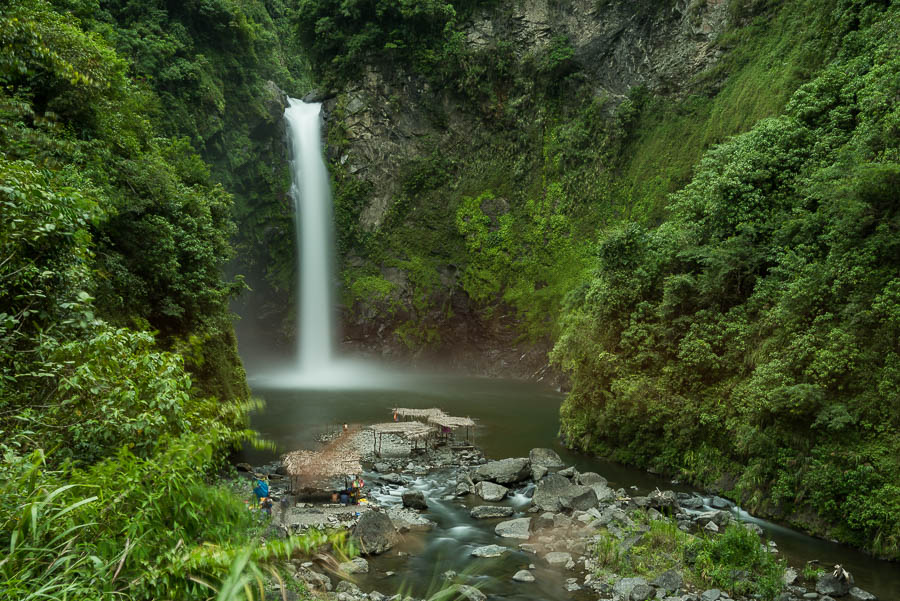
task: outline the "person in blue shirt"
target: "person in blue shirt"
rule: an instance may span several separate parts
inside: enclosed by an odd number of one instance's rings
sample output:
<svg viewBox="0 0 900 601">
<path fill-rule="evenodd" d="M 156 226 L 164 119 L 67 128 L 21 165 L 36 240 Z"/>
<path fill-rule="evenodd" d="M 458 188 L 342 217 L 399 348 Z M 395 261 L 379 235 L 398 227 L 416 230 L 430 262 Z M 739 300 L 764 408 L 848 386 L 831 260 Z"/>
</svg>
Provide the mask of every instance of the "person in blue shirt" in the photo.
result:
<svg viewBox="0 0 900 601">
<path fill-rule="evenodd" d="M 259 507 L 265 512 L 267 516 L 271 516 L 272 502 L 270 496 L 269 486 L 264 475 L 260 474 L 255 474 L 255 478 L 253 492 L 257 498 Z"/>
</svg>

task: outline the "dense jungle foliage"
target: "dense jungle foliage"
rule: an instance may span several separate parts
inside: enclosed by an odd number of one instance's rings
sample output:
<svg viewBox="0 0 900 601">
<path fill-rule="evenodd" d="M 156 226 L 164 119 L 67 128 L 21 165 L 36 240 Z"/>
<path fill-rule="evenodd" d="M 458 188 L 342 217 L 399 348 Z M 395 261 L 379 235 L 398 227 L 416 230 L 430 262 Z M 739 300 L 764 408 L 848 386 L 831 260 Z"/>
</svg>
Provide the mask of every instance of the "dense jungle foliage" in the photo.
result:
<svg viewBox="0 0 900 601">
<path fill-rule="evenodd" d="M 244 287 L 240 279 L 223 279 L 222 268 L 233 255 L 230 238 L 235 234 L 232 199 L 197 152 L 214 142 L 227 146 L 243 142 L 223 139 L 224 124 L 238 112 L 227 108 L 224 94 L 241 89 L 247 102 L 257 91 L 240 85 L 241 69 L 261 62 L 246 45 L 256 39 L 258 50 L 276 37 L 243 10 L 266 11 L 259 3 L 187 2 L 168 14 L 165 3 L 17 0 L 0 8 L 0 393 L 0 599 L 205 599 L 219 589 L 221 599 L 243 598 L 245 584 L 263 580 L 261 566 L 329 542 L 325 536 L 286 540 L 255 549 L 261 527 L 242 499 L 248 493 L 216 482 L 226 452 L 254 436 L 247 429 L 247 411 L 253 406 L 236 349 L 228 303 Z"/>
<path fill-rule="evenodd" d="M 689 184 L 669 198 L 669 217 L 656 229 L 630 223 L 604 231 L 597 240 L 590 278 L 568 294 L 554 360 L 572 374 L 573 388 L 563 409 L 565 434 L 572 444 L 634 463 L 688 474 L 697 482 L 716 483 L 754 510 L 781 515 L 790 513 L 810 527 L 824 532 L 820 520 L 833 526 L 832 533 L 882 555 L 900 557 L 900 396 L 898 341 L 900 254 L 896 200 L 900 188 L 898 18 L 896 6 L 838 4 L 829 20 L 842 39 L 833 60 L 793 94 L 782 113 L 706 152 Z"/>
<path fill-rule="evenodd" d="M 411 74 L 446 94 L 429 108 L 438 131 L 454 117 L 445 110 L 447 90 L 473 127 L 434 140 L 433 151 L 407 163 L 383 224 L 366 231 L 357 218 L 371 191 L 334 161 L 339 237 L 344 263 L 345 300 L 358 311 L 395 325 L 396 337 L 414 349 L 443 344 L 454 316 L 446 290 L 449 272 L 485 324 L 500 321 L 527 340 L 555 342 L 551 360 L 571 376 L 572 390 L 563 408 L 563 434 L 571 446 L 673 473 L 726 492 L 751 509 L 895 558 L 900 557 L 900 462 L 897 300 L 900 265 L 897 243 L 898 121 L 900 11 L 896 2 L 852 0 L 729 3 L 729 27 L 715 42 L 723 58 L 691 80 L 662 89 L 633 88 L 624 101 L 596 94 L 587 71 L 566 36 L 556 36 L 541 50 L 523 55 L 499 32 L 486 48 L 466 45 L 465 18 L 474 6 L 455 2 L 385 3 L 362 0 L 346 3 L 308 1 L 297 21 L 318 78 L 338 86 L 358 79 L 363 65 L 401 81 Z M 343 150 L 342 121 L 349 112 L 338 100 L 329 143 Z M 404 297 L 384 269 L 401 270 L 409 282 Z"/>
</svg>

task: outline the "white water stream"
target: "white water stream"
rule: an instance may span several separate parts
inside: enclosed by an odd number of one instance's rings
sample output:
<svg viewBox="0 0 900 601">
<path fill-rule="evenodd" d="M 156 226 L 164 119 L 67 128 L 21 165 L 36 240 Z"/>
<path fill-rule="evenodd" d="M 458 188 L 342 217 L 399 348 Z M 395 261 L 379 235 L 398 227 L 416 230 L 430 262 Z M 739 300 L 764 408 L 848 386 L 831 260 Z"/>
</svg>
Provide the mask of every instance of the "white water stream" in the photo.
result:
<svg viewBox="0 0 900 601">
<path fill-rule="evenodd" d="M 294 203 L 296 220 L 296 245 L 298 257 L 298 309 L 297 368 L 300 373 L 327 369 L 333 361 L 334 327 L 332 292 L 332 200 L 328 173 L 321 154 L 321 104 L 307 103 L 289 97 L 289 106 L 285 112 L 290 142 L 292 181 L 290 193 Z"/>
</svg>

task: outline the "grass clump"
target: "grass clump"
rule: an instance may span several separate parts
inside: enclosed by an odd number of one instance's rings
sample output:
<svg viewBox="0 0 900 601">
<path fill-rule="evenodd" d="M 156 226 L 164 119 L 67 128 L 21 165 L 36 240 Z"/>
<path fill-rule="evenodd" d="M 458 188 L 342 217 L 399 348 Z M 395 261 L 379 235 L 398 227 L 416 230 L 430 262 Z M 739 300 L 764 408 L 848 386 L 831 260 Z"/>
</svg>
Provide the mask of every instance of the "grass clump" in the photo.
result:
<svg viewBox="0 0 900 601">
<path fill-rule="evenodd" d="M 673 520 L 651 520 L 648 526 L 635 526 L 627 530 L 622 539 L 607 530 L 601 533 L 595 551 L 599 567 L 598 576 L 609 578 L 641 576 L 651 581 L 670 569 L 681 574 L 686 588 L 707 589 L 713 587 L 728 591 L 730 595 L 758 595 L 760 599 L 773 600 L 781 590 L 784 566 L 768 553 L 756 534 L 740 525 L 732 524 L 720 535 L 694 535 L 680 530 Z M 630 548 L 624 541 L 632 540 L 635 535 L 641 536 Z"/>
</svg>

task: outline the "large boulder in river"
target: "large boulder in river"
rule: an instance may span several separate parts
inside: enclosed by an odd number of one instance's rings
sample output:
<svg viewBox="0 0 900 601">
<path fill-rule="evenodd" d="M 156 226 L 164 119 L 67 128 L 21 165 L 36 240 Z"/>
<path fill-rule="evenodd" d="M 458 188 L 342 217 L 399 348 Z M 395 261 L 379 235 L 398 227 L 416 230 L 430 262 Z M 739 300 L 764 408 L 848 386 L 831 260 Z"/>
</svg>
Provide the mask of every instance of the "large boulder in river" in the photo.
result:
<svg viewBox="0 0 900 601">
<path fill-rule="evenodd" d="M 587 486 L 591 486 L 597 484 L 607 485 L 608 483 L 607 479 L 600 475 L 594 472 L 586 472 L 578 474 L 578 484 Z"/>
<path fill-rule="evenodd" d="M 585 511 L 597 506 L 598 500 L 593 488 L 585 486 L 573 485 L 558 496 L 560 505 L 566 509 L 581 511 Z"/>
<path fill-rule="evenodd" d="M 424 494 L 420 491 L 407 491 L 402 493 L 402 502 L 404 507 L 419 510 L 426 510 L 428 507 Z"/>
<path fill-rule="evenodd" d="M 358 522 L 352 531 L 352 536 L 356 540 L 362 555 L 373 555 L 382 553 L 393 547 L 397 540 L 397 533 L 391 520 L 386 513 L 375 510 L 370 510 L 363 513 Z"/>
<path fill-rule="evenodd" d="M 546 475 L 537 485 L 532 500 L 533 505 L 544 511 L 559 512 L 563 507 L 560 501 L 560 497 L 566 495 L 569 491 L 575 487 L 570 480 L 562 476 L 555 474 Z"/>
<path fill-rule="evenodd" d="M 513 538 L 527 540 L 530 536 L 530 526 L 531 518 L 519 518 L 502 522 L 496 525 L 495 532 L 498 536 L 506 538 Z"/>
<path fill-rule="evenodd" d="M 486 481 L 482 481 L 475 485 L 474 490 L 477 495 L 486 501 L 490 501 L 492 502 L 499 501 L 506 497 L 508 490 L 507 488 L 501 485 Z"/>
<path fill-rule="evenodd" d="M 436 524 L 419 513 L 420 512 L 405 507 L 396 506 L 387 508 L 387 514 L 395 528 L 398 532 L 403 533 L 414 531 L 428 531 L 434 528 Z"/>
<path fill-rule="evenodd" d="M 473 476 L 474 482 L 487 481 L 503 484 L 510 484 L 520 482 L 528 479 L 531 475 L 530 464 L 528 458 L 510 458 L 501 460 L 488 462 L 478 467 Z"/>
<path fill-rule="evenodd" d="M 827 572 L 818 577 L 816 584 L 816 592 L 820 595 L 827 595 L 833 597 L 842 597 L 848 595 L 850 589 L 854 584 L 852 575 L 851 577 L 848 572 L 846 576 L 836 569 L 837 575 L 832 572 Z"/>
<path fill-rule="evenodd" d="M 554 469 L 564 467 L 564 463 L 556 452 L 548 448 L 534 448 L 529 453 L 529 459 L 532 465 L 536 465 Z"/>
</svg>

